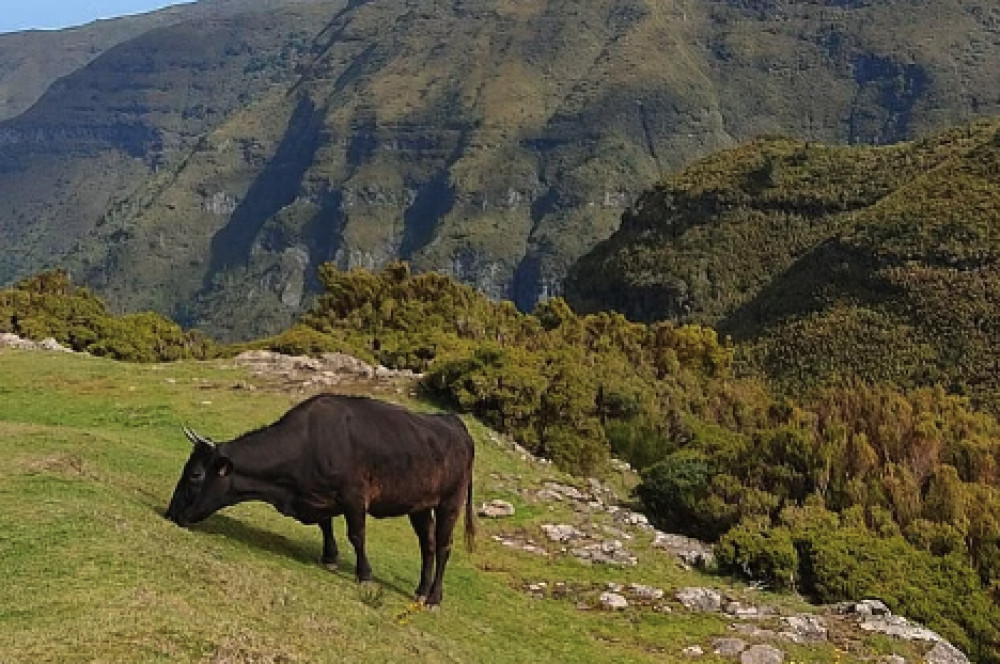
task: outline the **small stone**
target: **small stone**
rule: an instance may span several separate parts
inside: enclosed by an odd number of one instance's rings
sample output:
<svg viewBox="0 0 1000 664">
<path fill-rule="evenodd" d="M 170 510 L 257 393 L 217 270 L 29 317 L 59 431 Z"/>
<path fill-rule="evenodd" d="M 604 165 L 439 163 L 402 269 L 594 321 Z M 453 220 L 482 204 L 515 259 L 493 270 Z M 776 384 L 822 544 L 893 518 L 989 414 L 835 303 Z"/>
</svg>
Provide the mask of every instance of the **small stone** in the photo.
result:
<svg viewBox="0 0 1000 664">
<path fill-rule="evenodd" d="M 703 647 L 696 645 L 686 647 L 682 650 L 682 654 L 693 657 L 698 657 L 704 655 Z"/>
<path fill-rule="evenodd" d="M 628 607 L 628 603 L 627 599 L 618 593 L 608 592 L 604 592 L 600 595 L 599 599 L 601 606 L 606 610 L 622 610 Z"/>
<path fill-rule="evenodd" d="M 720 655 L 730 657 L 735 657 L 744 651 L 747 647 L 747 643 L 741 639 L 735 638 L 725 637 L 714 639 L 711 644 L 714 653 Z"/>
<path fill-rule="evenodd" d="M 513 516 L 515 513 L 515 507 L 510 502 L 502 500 L 495 499 L 481 505 L 478 514 L 483 517 L 490 518 L 504 518 Z"/>
<path fill-rule="evenodd" d="M 784 653 L 773 646 L 765 645 L 754 645 L 740 653 L 740 660 L 741 664 L 782 664 L 784 661 Z"/>
</svg>

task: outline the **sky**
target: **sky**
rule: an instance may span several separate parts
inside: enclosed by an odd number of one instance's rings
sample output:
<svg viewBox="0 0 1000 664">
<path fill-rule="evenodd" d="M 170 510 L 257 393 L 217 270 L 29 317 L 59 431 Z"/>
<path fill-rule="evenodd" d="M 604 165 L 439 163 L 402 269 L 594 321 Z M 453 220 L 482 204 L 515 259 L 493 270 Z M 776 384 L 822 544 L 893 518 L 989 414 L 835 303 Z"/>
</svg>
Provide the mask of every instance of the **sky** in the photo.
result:
<svg viewBox="0 0 1000 664">
<path fill-rule="evenodd" d="M 0 33 L 32 29 L 59 29 L 84 24 L 100 18 L 108 18 L 151 11 L 167 6 L 179 4 L 189 0 L 0 0 Z"/>
</svg>

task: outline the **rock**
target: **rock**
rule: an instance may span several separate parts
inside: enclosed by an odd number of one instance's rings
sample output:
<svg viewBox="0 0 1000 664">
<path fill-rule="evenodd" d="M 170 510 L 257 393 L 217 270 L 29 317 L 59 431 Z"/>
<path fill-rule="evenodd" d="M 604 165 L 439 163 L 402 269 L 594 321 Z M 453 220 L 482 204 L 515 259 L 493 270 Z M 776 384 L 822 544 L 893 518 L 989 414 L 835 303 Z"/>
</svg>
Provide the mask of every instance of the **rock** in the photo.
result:
<svg viewBox="0 0 1000 664">
<path fill-rule="evenodd" d="M 863 616 L 887 616 L 891 615 L 891 611 L 881 600 L 875 599 L 867 599 L 855 602 L 843 602 L 835 605 L 835 609 L 838 613 L 845 614 L 851 614 Z"/>
<path fill-rule="evenodd" d="M 64 346 L 51 337 L 46 338 L 39 342 L 32 341 L 11 333 L 2 333 L 0 336 L 0 348 L 8 348 L 20 350 L 36 350 L 73 353 L 73 350 Z"/>
<path fill-rule="evenodd" d="M 689 610 L 699 612 L 716 612 L 721 610 L 722 602 L 721 595 L 716 591 L 708 588 L 698 587 L 680 588 L 675 595 L 676 599 Z"/>
<path fill-rule="evenodd" d="M 606 591 L 600 595 L 599 600 L 601 607 L 606 610 L 622 610 L 628 607 L 628 602 L 625 597 L 617 593 Z"/>
<path fill-rule="evenodd" d="M 765 645 L 754 645 L 744 650 L 740 655 L 740 660 L 741 664 L 782 664 L 784 660 L 784 653 L 773 646 Z"/>
<path fill-rule="evenodd" d="M 36 347 L 41 350 L 61 352 L 74 352 L 70 349 L 62 345 L 50 336 L 37 343 Z"/>
<path fill-rule="evenodd" d="M 697 645 L 692 645 L 682 649 L 682 654 L 687 656 L 694 657 L 699 657 L 703 655 L 704 651 L 702 647 Z"/>
<path fill-rule="evenodd" d="M 907 664 L 906 659 L 901 656 L 893 654 L 886 657 L 882 660 L 883 664 Z"/>
<path fill-rule="evenodd" d="M 931 650 L 926 653 L 925 660 L 927 664 L 970 664 L 970 661 L 965 654 L 949 643 L 944 641 L 938 641 Z"/>
<path fill-rule="evenodd" d="M 554 494 L 574 501 L 585 502 L 589 500 L 590 496 L 584 494 L 576 488 L 571 486 L 549 481 L 543 484 L 543 491 L 548 491 Z"/>
<path fill-rule="evenodd" d="M 658 600 L 664 597 L 665 591 L 659 588 L 633 583 L 628 585 L 628 590 L 638 599 L 650 601 Z"/>
<path fill-rule="evenodd" d="M 609 540 L 575 547 L 569 551 L 573 556 L 590 563 L 605 564 L 617 566 L 634 566 L 638 564 L 638 559 L 623 547 L 621 542 L 617 540 Z"/>
<path fill-rule="evenodd" d="M 512 536 L 496 535 L 492 538 L 505 547 L 512 548 L 537 555 L 548 556 L 548 551 L 531 540 L 527 540 Z"/>
<path fill-rule="evenodd" d="M 747 647 L 747 643 L 741 639 L 728 637 L 714 639 L 711 644 L 715 654 L 730 657 L 735 657 L 744 651 Z"/>
<path fill-rule="evenodd" d="M 660 531 L 655 531 L 652 547 L 663 549 L 676 556 L 690 566 L 701 568 L 707 568 L 714 564 L 715 558 L 711 545 L 696 539 L 674 534 L 664 533 Z"/>
<path fill-rule="evenodd" d="M 824 622 L 819 616 L 807 615 L 786 616 L 782 620 L 789 629 L 780 633 L 794 643 L 800 643 L 819 642 L 826 641 L 828 632 Z"/>
<path fill-rule="evenodd" d="M 773 608 L 764 606 L 745 605 L 737 601 L 729 601 L 724 608 L 724 612 L 737 618 L 744 619 L 752 619 L 761 618 L 774 614 Z"/>
<path fill-rule="evenodd" d="M 510 502 L 502 500 L 496 499 L 482 504 L 478 512 L 479 516 L 490 518 L 501 518 L 510 517 L 515 514 L 515 508 Z"/>
<path fill-rule="evenodd" d="M 542 524 L 541 529 L 549 540 L 557 542 L 567 542 L 586 538 L 586 534 L 569 524 Z"/>
<path fill-rule="evenodd" d="M 864 631 L 873 632 L 884 634 L 908 641 L 916 640 L 937 642 L 942 640 L 938 634 L 916 623 L 912 623 L 901 616 L 885 615 L 866 617 L 859 624 L 860 629 Z"/>
</svg>

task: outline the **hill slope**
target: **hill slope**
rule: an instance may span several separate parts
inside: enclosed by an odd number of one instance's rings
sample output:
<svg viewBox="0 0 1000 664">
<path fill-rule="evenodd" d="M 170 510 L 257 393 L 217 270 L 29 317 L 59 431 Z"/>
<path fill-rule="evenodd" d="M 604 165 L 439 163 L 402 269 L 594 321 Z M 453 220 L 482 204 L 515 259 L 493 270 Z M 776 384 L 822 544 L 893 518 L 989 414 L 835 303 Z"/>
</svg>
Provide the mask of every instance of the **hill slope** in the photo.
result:
<svg viewBox="0 0 1000 664">
<path fill-rule="evenodd" d="M 369 528 L 369 548 L 378 589 L 360 589 L 353 580 L 351 547 L 344 547 L 344 569 L 332 575 L 318 566 L 319 535 L 261 504 L 232 507 L 187 532 L 160 517 L 190 447 L 177 430 L 182 421 L 220 439 L 272 420 L 299 398 L 267 389 L 232 389 L 256 384 L 247 374 L 227 364 L 124 365 L 88 357 L 0 350 L 4 381 L 0 403 L 0 526 L 6 593 L 0 612 L 5 627 L 0 634 L 0 655 L 5 662 L 144 661 L 202 662 L 239 661 L 309 662 L 374 661 L 416 657 L 422 661 L 690 662 L 683 648 L 696 645 L 711 653 L 712 639 L 732 634 L 729 622 L 787 630 L 778 616 L 742 621 L 731 614 L 690 612 L 670 597 L 677 587 L 718 582 L 679 567 L 674 557 L 650 548 L 648 531 L 625 543 L 640 558 L 639 566 L 622 569 L 582 564 L 549 542 L 546 557 L 502 545 L 490 536 L 543 541 L 540 524 L 564 521 L 589 530 L 627 527 L 598 512 L 574 513 L 574 503 L 542 500 L 542 481 L 568 481 L 549 466 L 524 460 L 475 423 L 470 423 L 477 440 L 476 499 L 505 498 L 519 507 L 513 521 L 482 521 L 479 547 L 473 555 L 457 549 L 450 562 L 441 612 L 413 613 L 408 596 L 418 577 L 416 542 L 405 519 L 374 521 Z M 760 633 L 744 637 L 752 643 L 775 642 L 797 662 L 864 661 L 892 651 L 916 660 L 930 645 L 871 637 L 837 616 L 827 616 L 830 637 L 799 645 Z M 597 597 L 610 582 L 647 584 L 667 590 L 669 611 L 654 611 L 650 599 L 613 613 L 597 610 Z M 798 601 L 744 588 L 722 586 L 728 596 L 746 604 L 766 602 L 781 613 L 811 611 Z M 731 661 L 708 653 L 701 661 Z"/>
<path fill-rule="evenodd" d="M 995 407 L 996 365 L 992 350 L 1000 340 L 1000 322 L 993 297 L 999 274 L 1000 193 L 995 184 L 1000 124 L 993 120 L 944 133 L 925 140 L 881 148 L 839 148 L 785 140 L 763 140 L 708 158 L 665 182 L 643 199 L 616 235 L 574 266 L 569 289 L 572 301 L 584 309 L 617 308 L 638 319 L 675 319 L 710 323 L 742 343 L 744 354 L 780 384 L 797 388 L 842 375 L 887 380 L 909 386 L 938 383 Z"/>
<path fill-rule="evenodd" d="M 315 267 L 328 259 L 341 265 L 375 267 L 401 256 L 420 269 L 438 269 L 526 308 L 560 288 L 568 264 L 614 230 L 623 209 L 663 174 L 699 156 L 765 132 L 778 130 L 814 140 L 887 143 L 1000 109 L 996 98 L 1000 36 L 996 7 L 984 0 L 913 5 L 907 2 L 775 2 L 598 0 L 594 2 L 475 0 L 459 3 L 349 2 L 326 0 L 268 5 L 265 13 L 234 1 L 228 15 L 172 24 L 123 42 L 52 86 L 31 110 L 0 125 L 6 159 L 0 164 L 0 237 L 10 250 L 0 262 L 0 282 L 66 263 L 121 309 L 151 308 L 225 336 L 244 338 L 283 327 L 315 290 Z"/>
</svg>

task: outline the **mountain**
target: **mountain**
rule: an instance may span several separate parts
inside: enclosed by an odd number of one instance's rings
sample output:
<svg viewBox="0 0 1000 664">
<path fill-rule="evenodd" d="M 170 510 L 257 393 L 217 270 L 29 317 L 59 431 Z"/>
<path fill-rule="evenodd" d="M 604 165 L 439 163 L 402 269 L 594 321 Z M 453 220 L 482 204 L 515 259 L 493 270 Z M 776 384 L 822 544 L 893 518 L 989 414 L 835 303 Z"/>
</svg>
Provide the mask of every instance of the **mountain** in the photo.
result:
<svg viewBox="0 0 1000 664">
<path fill-rule="evenodd" d="M 324 261 L 372 268 L 401 257 L 420 270 L 440 270 L 525 308 L 560 290 L 570 263 L 616 230 L 622 213 L 652 184 L 698 157 L 772 131 L 832 143 L 892 143 L 981 116 L 1000 114 L 1000 11 L 986 0 L 915 5 L 911 2 L 690 0 L 656 3 L 643 0 L 462 0 L 454 2 L 290 0 L 267 3 L 205 0 L 178 8 L 148 29 L 122 19 L 113 24 L 136 29 L 52 84 L 31 108 L 0 123 L 0 240 L 8 249 L 0 259 L 0 283 L 54 266 L 67 267 L 121 310 L 154 309 L 224 338 L 245 338 L 286 326 L 316 291 L 315 268 Z"/>
<path fill-rule="evenodd" d="M 613 308 L 641 320 L 669 319 L 710 324 L 735 338 L 746 361 L 792 391 L 850 375 L 908 386 L 940 384 L 996 411 L 997 363 L 994 350 L 1000 342 L 1000 317 L 994 297 L 1000 286 L 1000 120 L 979 122 L 913 142 L 884 147 L 837 147 L 785 139 L 760 140 L 710 157 L 669 178 L 643 197 L 618 232 L 573 266 L 567 285 L 568 300 L 582 310 Z"/>
</svg>

